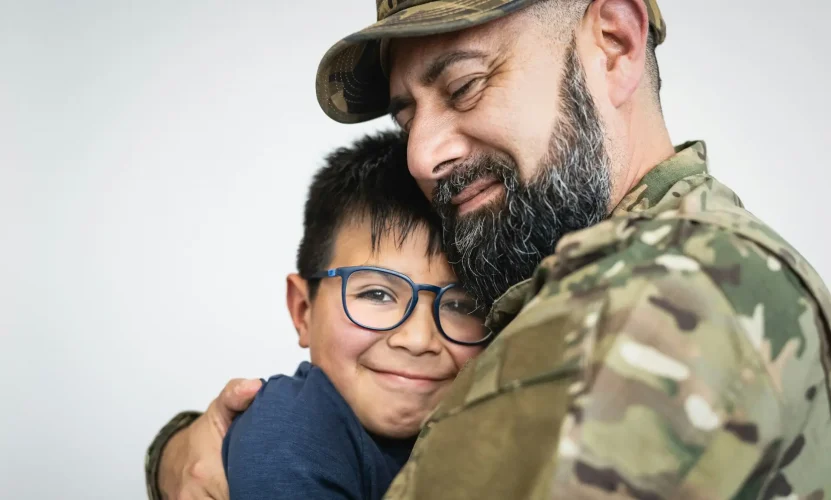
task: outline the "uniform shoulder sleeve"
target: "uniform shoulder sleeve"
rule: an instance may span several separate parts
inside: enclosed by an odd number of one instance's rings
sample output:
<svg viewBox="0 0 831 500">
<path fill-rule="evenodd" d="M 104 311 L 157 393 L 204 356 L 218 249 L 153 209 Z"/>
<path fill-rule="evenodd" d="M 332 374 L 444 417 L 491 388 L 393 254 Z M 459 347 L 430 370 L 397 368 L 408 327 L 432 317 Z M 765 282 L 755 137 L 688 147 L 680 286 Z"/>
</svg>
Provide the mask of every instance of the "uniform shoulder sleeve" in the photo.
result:
<svg viewBox="0 0 831 500">
<path fill-rule="evenodd" d="M 815 304 L 782 262 L 754 243 L 717 228 L 692 227 L 666 247 L 649 240 L 651 252 L 634 247 L 598 266 L 606 274 L 602 294 L 575 298 L 575 304 L 603 304 L 587 346 L 585 378 L 573 391 L 573 400 L 563 426 L 558 453 L 557 489 L 580 498 L 591 491 L 622 492 L 634 498 L 725 498 L 769 484 L 788 449 L 805 426 L 811 407 L 802 395 L 823 381 Z M 576 306 L 571 314 L 582 315 L 584 311 Z"/>
<path fill-rule="evenodd" d="M 362 470 L 360 454 L 360 434 L 345 402 L 333 396 L 331 384 L 318 371 L 313 371 L 302 381 L 288 377 L 272 378 L 246 411 L 235 420 L 223 444 L 223 456 L 231 498 L 261 499 L 284 498 L 324 498 L 357 500 L 363 498 Z"/>
<path fill-rule="evenodd" d="M 684 252 L 695 259 L 731 305 L 740 324 L 764 368 L 774 392 L 781 401 L 782 421 L 781 442 L 769 450 L 769 457 L 763 460 L 755 477 L 763 470 L 768 477 L 766 496 L 811 498 L 822 491 L 829 493 L 825 463 L 831 435 L 831 419 L 829 415 L 829 356 L 828 341 L 831 335 L 822 311 L 824 284 L 811 281 L 819 277 L 804 271 L 808 264 L 797 252 L 786 244 L 777 247 L 776 241 L 756 240 L 753 230 L 743 234 L 703 224 L 680 245 Z M 765 226 L 759 226 L 756 231 L 771 231 Z"/>
<path fill-rule="evenodd" d="M 149 500 L 162 500 L 162 496 L 158 482 L 158 475 L 162 452 L 163 452 L 166 445 L 175 434 L 188 426 L 199 417 L 203 413 L 195 411 L 183 411 L 172 418 L 156 435 L 147 450 L 145 457 L 145 481 Z"/>
</svg>

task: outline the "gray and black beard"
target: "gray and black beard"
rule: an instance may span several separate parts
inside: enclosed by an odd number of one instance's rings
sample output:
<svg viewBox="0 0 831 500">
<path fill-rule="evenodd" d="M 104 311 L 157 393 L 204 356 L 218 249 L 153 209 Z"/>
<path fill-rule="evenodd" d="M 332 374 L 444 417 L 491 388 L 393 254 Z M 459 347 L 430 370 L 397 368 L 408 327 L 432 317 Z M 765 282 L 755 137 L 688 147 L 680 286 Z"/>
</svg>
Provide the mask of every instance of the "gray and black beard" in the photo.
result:
<svg viewBox="0 0 831 500">
<path fill-rule="evenodd" d="M 525 183 L 520 180 L 517 165 L 512 159 L 489 154 L 477 156 L 456 167 L 451 175 L 439 181 L 433 196 L 433 203 L 443 222 L 443 242 L 445 251 L 462 285 L 482 303 L 489 306 L 511 286 L 530 277 L 542 259 L 553 253 L 560 238 L 567 233 L 594 225 L 606 217 L 611 193 L 611 162 L 605 148 L 603 126 L 585 82 L 585 76 L 573 45 L 567 58 L 561 91 L 562 100 L 561 115 L 550 140 L 549 149 L 533 179 Z M 450 199 L 474 181 L 483 177 L 495 178 L 504 185 L 505 198 L 460 217 Z"/>
</svg>

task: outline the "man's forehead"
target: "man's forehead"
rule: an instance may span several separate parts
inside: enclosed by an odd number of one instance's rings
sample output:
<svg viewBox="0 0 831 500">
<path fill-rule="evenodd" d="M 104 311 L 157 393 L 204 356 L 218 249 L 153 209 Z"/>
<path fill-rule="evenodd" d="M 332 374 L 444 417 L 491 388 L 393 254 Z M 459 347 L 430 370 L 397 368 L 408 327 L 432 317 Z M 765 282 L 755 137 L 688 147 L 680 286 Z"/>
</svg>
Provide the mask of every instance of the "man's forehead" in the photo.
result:
<svg viewBox="0 0 831 500">
<path fill-rule="evenodd" d="M 387 67 L 391 78 L 405 76 L 409 79 L 423 76 L 428 67 L 441 57 L 451 57 L 455 54 L 475 54 L 483 59 L 498 54 L 500 46 L 497 39 L 486 36 L 479 27 L 464 31 L 413 38 L 404 38 L 389 40 L 387 51 Z"/>
<path fill-rule="evenodd" d="M 434 0 L 376 0 L 378 11 L 377 22 L 340 40 L 328 50 L 319 64 L 315 83 L 318 102 L 329 117 L 341 123 L 358 123 L 379 117 L 390 102 L 387 85 L 392 72 L 390 67 L 388 39 L 428 36 L 460 30 L 479 29 L 500 31 L 492 34 L 498 38 L 523 37 L 528 30 L 527 20 L 542 28 L 550 26 L 550 22 L 539 22 L 538 16 L 521 14 L 531 12 L 524 9 L 539 0 L 474 0 L 456 1 Z M 666 28 L 657 6 L 657 0 L 643 0 L 647 6 L 649 21 L 655 31 L 657 44 L 663 41 Z M 513 23 L 512 29 L 496 28 Z M 514 25 L 513 20 L 523 19 Z"/>
</svg>

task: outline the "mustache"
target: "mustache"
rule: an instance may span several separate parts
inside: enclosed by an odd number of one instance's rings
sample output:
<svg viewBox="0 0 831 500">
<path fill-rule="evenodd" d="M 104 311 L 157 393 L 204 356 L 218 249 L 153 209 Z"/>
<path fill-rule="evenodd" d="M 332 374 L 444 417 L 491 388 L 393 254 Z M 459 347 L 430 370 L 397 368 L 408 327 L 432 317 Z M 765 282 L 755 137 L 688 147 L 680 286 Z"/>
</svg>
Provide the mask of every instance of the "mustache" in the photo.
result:
<svg viewBox="0 0 831 500">
<path fill-rule="evenodd" d="M 517 184 L 516 176 L 517 168 L 515 163 L 509 159 L 504 158 L 491 154 L 480 154 L 454 167 L 450 174 L 443 178 L 438 180 L 432 194 L 432 202 L 434 210 L 443 215 L 455 208 L 451 203 L 451 199 L 459 194 L 472 183 L 484 178 L 490 178 L 502 184 L 508 192 L 512 192 Z"/>
</svg>

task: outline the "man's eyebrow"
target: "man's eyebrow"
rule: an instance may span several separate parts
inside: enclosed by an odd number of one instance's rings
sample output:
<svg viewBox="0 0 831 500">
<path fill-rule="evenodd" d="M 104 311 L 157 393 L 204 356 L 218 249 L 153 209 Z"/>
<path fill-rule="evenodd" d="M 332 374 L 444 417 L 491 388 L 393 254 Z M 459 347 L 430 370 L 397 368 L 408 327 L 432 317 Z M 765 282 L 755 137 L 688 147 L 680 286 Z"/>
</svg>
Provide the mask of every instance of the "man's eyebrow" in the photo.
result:
<svg viewBox="0 0 831 500">
<path fill-rule="evenodd" d="M 434 59 L 428 66 L 421 78 L 421 83 L 426 86 L 433 84 L 438 78 L 449 66 L 462 61 L 472 59 L 483 59 L 487 56 L 484 52 L 472 50 L 459 50 L 443 54 Z"/>
<path fill-rule="evenodd" d="M 473 59 L 484 59 L 488 56 L 484 52 L 473 50 L 457 50 L 440 55 L 432 61 L 422 75 L 421 80 L 421 85 L 428 86 L 433 84 L 444 71 L 453 64 L 463 61 Z M 388 109 L 389 115 L 395 120 L 398 114 L 405 109 L 413 105 L 414 101 L 411 97 L 405 96 L 394 96 L 390 98 Z"/>
</svg>

